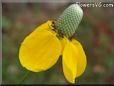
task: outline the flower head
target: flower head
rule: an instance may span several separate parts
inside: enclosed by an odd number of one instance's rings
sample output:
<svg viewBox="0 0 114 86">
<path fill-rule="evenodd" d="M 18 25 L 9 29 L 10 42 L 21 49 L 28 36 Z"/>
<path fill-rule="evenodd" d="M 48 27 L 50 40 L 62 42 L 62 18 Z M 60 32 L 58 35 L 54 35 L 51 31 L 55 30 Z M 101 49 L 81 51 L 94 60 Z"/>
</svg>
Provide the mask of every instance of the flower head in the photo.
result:
<svg viewBox="0 0 114 86">
<path fill-rule="evenodd" d="M 59 20 L 56 22 L 55 23 L 53 27 L 53 20 L 50 20 L 36 28 L 32 33 L 25 38 L 21 45 L 19 52 L 19 58 L 22 65 L 22 66 L 31 71 L 36 72 L 44 71 L 48 69 L 54 65 L 57 61 L 60 56 L 62 55 L 62 62 L 63 72 L 65 76 L 65 77 L 69 82 L 74 83 L 75 83 L 75 78 L 79 77 L 84 71 L 87 63 L 86 60 L 86 56 L 83 49 L 81 43 L 74 39 L 75 38 L 69 39 L 73 34 L 81 19 L 82 17 L 82 13 L 81 16 L 79 15 L 78 14 L 78 18 L 76 17 L 72 17 L 75 18 L 76 18 L 80 20 L 78 21 L 77 21 L 74 19 L 72 20 L 78 23 L 74 24 L 72 24 L 70 23 L 69 27 L 67 27 L 68 22 L 65 16 L 64 15 L 68 14 L 67 16 L 68 18 L 69 16 L 68 12 L 70 12 L 69 10 L 74 11 L 75 13 L 72 14 L 75 14 L 77 16 L 76 14 L 77 10 L 79 10 L 78 12 L 81 10 L 77 9 L 80 8 L 75 4 L 74 4 L 69 7 L 71 8 L 67 8 L 69 9 L 65 11 L 64 11 L 62 16 L 60 16 Z M 67 22 L 65 28 L 64 27 L 64 22 Z M 79 18 L 80 16 L 81 17 L 80 19 Z M 65 19 L 65 21 L 62 20 Z M 76 5 L 77 7 L 74 6 Z M 65 29 L 66 27 L 66 31 Z M 76 12 L 75 11 L 76 9 Z M 71 28 L 70 26 L 71 25 Z"/>
</svg>

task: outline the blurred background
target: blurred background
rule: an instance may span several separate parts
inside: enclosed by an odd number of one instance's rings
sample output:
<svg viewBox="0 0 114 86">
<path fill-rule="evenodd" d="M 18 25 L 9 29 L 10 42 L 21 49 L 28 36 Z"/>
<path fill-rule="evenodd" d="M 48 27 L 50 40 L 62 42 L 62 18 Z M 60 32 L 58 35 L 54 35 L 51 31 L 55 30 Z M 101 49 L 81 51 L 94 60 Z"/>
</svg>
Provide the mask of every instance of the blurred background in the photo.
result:
<svg viewBox="0 0 114 86">
<path fill-rule="evenodd" d="M 18 56 L 19 48 L 21 43 L 27 35 L 31 33 L 36 27 L 50 19 L 57 19 L 61 14 L 64 10 L 64 9 L 68 7 L 71 3 L 2 3 L 2 36 L 3 34 L 2 41 L 2 62 L 3 60 L 2 67 L 2 83 L 5 84 L 68 84 L 68 83 L 65 79 L 63 74 L 62 69 L 61 59 L 51 68 L 49 70 L 42 72 L 36 73 L 30 72 L 32 73 L 27 74 L 28 70 L 24 69 L 21 65 L 19 61 Z M 76 84 L 114 84 L 114 50 L 113 52 L 114 46 L 114 17 L 114 8 L 110 7 L 105 8 L 101 7 L 94 7 L 84 8 L 83 6 L 84 16 L 76 32 L 76 36 L 75 38 L 81 42 L 85 51 L 87 58 L 88 63 L 85 71 L 83 75 L 76 79 Z"/>
</svg>

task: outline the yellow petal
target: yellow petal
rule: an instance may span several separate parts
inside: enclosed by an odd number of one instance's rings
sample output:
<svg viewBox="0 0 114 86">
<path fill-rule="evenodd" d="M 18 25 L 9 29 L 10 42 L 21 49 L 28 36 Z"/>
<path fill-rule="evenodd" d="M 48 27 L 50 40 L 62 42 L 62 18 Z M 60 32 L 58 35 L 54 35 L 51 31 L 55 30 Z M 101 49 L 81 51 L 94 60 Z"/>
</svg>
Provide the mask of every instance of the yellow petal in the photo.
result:
<svg viewBox="0 0 114 86">
<path fill-rule="evenodd" d="M 75 83 L 75 80 L 77 72 L 77 63 L 76 56 L 77 56 L 75 47 L 69 40 L 65 38 L 66 42 L 66 44 L 63 51 L 62 63 L 63 67 L 63 71 L 66 78 L 69 82 L 74 83 Z"/>
<path fill-rule="evenodd" d="M 19 58 L 22 65 L 24 67 L 31 71 L 36 72 L 37 72 L 49 69 L 51 67 L 55 64 L 58 59 L 60 54 L 61 54 L 61 44 L 57 37 L 56 38 L 56 33 L 55 33 L 50 29 L 49 22 L 46 23 L 36 28 L 35 31 L 34 31 L 24 39 L 23 43 L 21 45 L 19 52 Z"/>
<path fill-rule="evenodd" d="M 83 75 L 83 73 L 85 70 L 87 62 L 86 60 L 86 56 L 82 46 L 77 40 L 73 39 L 72 42 L 75 46 L 77 50 L 78 53 L 76 57 L 77 61 L 77 73 L 76 77 L 79 77 L 82 73 Z"/>
<path fill-rule="evenodd" d="M 62 54 L 65 46 L 68 41 L 66 37 L 59 39 L 61 43 L 61 54 Z"/>
<path fill-rule="evenodd" d="M 37 27 L 36 28 L 33 32 L 36 31 L 34 32 L 45 30 L 47 30 L 53 33 L 56 33 L 52 30 L 54 29 L 52 26 L 52 22 L 53 21 L 49 20 L 47 22 Z"/>
</svg>

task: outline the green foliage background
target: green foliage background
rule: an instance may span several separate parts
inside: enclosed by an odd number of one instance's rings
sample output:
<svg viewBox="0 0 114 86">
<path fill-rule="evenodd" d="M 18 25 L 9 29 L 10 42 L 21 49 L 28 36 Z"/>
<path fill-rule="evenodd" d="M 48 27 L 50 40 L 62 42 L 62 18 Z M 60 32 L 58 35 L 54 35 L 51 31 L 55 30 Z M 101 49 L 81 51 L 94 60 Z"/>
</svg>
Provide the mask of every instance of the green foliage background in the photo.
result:
<svg viewBox="0 0 114 86">
<path fill-rule="evenodd" d="M 2 83 L 5 84 L 68 84 L 68 83 L 65 79 L 62 71 L 61 58 L 59 60 L 52 68 L 48 70 L 43 72 L 36 73 L 30 72 L 26 77 L 27 70 L 22 67 L 19 61 L 18 54 L 20 45 L 24 38 L 33 31 L 36 27 L 50 19 L 57 19 L 59 16 L 64 10 L 64 9 L 70 5 L 70 3 L 3 3 L 2 6 L 2 35 L 3 33 L 2 42 L 2 50 L 3 55 L 2 59 L 3 63 L 2 68 Z M 96 84 L 100 84 L 113 83 L 114 85 L 114 50 L 113 52 L 114 44 L 113 46 L 114 40 L 113 41 L 114 33 L 114 12 L 113 8 L 109 7 L 110 8 L 96 7 L 92 7 L 88 8 L 83 8 L 84 12 L 84 16 L 76 32 L 76 34 L 75 38 L 80 41 L 83 45 L 87 58 L 88 63 L 87 66 L 85 73 L 80 77 L 76 79 L 76 84 L 91 84 L 89 83 Z"/>
</svg>

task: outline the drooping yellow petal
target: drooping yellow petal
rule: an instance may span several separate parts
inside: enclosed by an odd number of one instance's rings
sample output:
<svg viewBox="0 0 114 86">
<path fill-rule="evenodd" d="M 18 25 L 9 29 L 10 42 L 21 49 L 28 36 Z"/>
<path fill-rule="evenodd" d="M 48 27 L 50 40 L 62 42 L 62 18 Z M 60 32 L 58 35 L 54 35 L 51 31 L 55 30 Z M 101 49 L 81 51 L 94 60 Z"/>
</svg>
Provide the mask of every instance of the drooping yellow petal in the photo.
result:
<svg viewBox="0 0 114 86">
<path fill-rule="evenodd" d="M 56 33 L 52 30 L 54 29 L 52 26 L 52 22 L 53 21 L 49 20 L 47 22 L 37 27 L 36 28 L 33 32 L 36 31 L 34 32 L 45 30 L 47 30 L 55 34 Z"/>
<path fill-rule="evenodd" d="M 66 38 L 63 40 L 66 40 L 66 42 L 63 52 L 62 56 L 63 55 L 62 59 L 63 71 L 66 78 L 69 82 L 74 83 L 75 83 L 75 79 L 77 74 L 77 63 L 76 56 L 77 56 L 76 52 L 77 52 L 74 45 L 67 39 Z"/>
<path fill-rule="evenodd" d="M 44 24 L 35 29 L 35 31 L 34 31 L 24 39 L 23 43 L 21 45 L 19 52 L 19 58 L 22 65 L 24 67 L 31 71 L 36 72 L 37 72 L 49 69 L 51 67 L 55 64 L 58 59 L 60 54 L 61 54 L 61 44 L 57 37 L 56 38 L 56 33 L 54 33 L 51 29 L 49 25 L 49 22 L 48 22 Z"/>
<path fill-rule="evenodd" d="M 77 73 L 76 77 L 79 77 L 82 73 L 83 75 L 83 73 L 85 70 L 87 64 L 86 57 L 85 53 L 81 44 L 81 42 L 80 44 L 77 40 L 73 39 L 72 42 L 75 46 L 77 50 L 78 53 L 76 57 L 77 61 Z"/>
<path fill-rule="evenodd" d="M 68 42 L 66 37 L 59 39 L 61 43 L 61 55 L 63 53 L 64 49 L 65 46 L 67 42 Z"/>
</svg>

